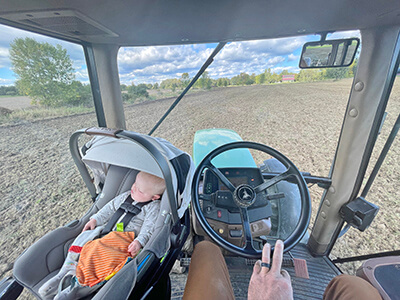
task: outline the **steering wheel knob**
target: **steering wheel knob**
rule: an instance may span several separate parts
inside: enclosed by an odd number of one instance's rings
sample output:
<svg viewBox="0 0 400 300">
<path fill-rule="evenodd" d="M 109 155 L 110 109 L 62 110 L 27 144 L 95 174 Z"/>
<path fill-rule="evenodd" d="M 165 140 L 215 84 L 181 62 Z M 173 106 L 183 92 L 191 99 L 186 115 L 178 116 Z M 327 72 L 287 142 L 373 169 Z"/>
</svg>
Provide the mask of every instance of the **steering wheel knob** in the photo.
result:
<svg viewBox="0 0 400 300">
<path fill-rule="evenodd" d="M 233 194 L 233 197 L 235 202 L 238 207 L 246 208 L 250 206 L 255 202 L 256 198 L 256 193 L 254 189 L 251 186 L 246 184 L 243 184 L 238 186 L 235 190 Z"/>
</svg>

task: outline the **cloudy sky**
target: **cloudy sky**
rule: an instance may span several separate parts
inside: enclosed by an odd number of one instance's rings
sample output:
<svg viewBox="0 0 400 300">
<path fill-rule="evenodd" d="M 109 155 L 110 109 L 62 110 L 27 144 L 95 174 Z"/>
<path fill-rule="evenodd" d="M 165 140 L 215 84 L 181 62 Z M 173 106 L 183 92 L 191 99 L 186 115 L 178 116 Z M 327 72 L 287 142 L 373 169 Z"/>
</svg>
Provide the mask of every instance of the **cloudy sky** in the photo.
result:
<svg viewBox="0 0 400 300">
<path fill-rule="evenodd" d="M 169 78 L 179 78 L 182 73 L 186 72 L 193 77 L 215 48 L 217 44 L 199 44 L 195 45 L 125 48 L 120 49 L 118 59 L 120 76 L 120 80 L 122 84 L 154 83 Z M 298 73 L 298 63 L 302 46 L 305 42 L 318 40 L 320 36 L 302 36 L 299 37 L 247 42 L 236 42 L 227 44 L 216 57 L 214 61 L 207 70 L 212 78 L 226 77 L 230 78 L 243 72 L 259 74 L 269 67 L 274 72 L 279 73 L 285 69 Z M 74 64 L 76 80 L 88 83 L 88 76 L 82 47 L 75 44 L 60 41 L 50 38 L 0 25 L 0 85 L 13 85 L 16 79 L 11 69 L 11 63 L 9 57 L 9 45 L 16 37 L 31 37 L 40 42 L 47 42 L 51 44 L 58 44 L 67 49 L 68 53 Z M 359 36 L 358 32 L 337 33 L 327 37 L 332 38 L 352 37 Z"/>
</svg>

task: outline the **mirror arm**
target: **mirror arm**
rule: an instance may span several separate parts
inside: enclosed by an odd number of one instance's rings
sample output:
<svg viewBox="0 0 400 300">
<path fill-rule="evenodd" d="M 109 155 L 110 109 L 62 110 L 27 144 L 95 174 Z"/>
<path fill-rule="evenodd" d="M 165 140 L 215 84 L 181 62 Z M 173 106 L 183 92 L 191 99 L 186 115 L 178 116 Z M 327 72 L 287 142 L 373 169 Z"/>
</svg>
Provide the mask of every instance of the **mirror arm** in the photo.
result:
<svg viewBox="0 0 400 300">
<path fill-rule="evenodd" d="M 336 61 L 337 54 L 338 50 L 338 45 L 339 44 L 336 43 L 332 44 L 332 49 L 331 54 L 329 58 L 328 65 L 329 65 L 333 66 L 335 61 Z"/>
<path fill-rule="evenodd" d="M 351 45 L 352 44 L 348 41 L 346 41 L 344 46 L 342 55 L 341 60 L 341 65 L 343 65 L 345 61 L 348 51 L 348 50 Z"/>
<path fill-rule="evenodd" d="M 346 57 L 347 55 L 348 46 L 346 45 L 343 49 L 342 55 L 340 60 L 340 64 L 343 65 Z"/>
<path fill-rule="evenodd" d="M 326 41 L 327 34 L 332 33 L 334 32 L 325 31 L 327 32 L 318 32 L 317 34 L 321 36 L 320 42 L 322 42 Z"/>
</svg>

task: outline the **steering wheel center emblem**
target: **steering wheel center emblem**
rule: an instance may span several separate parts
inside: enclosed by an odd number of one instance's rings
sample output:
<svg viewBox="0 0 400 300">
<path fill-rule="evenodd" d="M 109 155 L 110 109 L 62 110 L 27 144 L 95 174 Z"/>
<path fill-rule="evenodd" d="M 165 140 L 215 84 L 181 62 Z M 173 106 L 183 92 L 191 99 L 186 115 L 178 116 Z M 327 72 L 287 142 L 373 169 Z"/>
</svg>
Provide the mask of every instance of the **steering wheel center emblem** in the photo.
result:
<svg viewBox="0 0 400 300">
<path fill-rule="evenodd" d="M 234 199 L 237 205 L 241 207 L 247 207 L 251 205 L 255 202 L 256 196 L 254 189 L 250 186 L 246 184 L 244 184 L 237 187 L 234 193 Z"/>
</svg>

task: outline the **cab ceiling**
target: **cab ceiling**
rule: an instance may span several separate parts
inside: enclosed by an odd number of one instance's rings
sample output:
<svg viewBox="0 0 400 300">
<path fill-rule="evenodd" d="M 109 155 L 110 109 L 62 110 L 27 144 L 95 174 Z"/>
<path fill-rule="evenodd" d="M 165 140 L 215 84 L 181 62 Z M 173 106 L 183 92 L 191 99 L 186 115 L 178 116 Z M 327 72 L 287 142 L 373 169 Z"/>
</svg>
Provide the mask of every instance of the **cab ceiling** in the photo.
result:
<svg viewBox="0 0 400 300">
<path fill-rule="evenodd" d="M 382 0 L 366 1 L 324 0 L 273 0 L 269 1 L 207 0 L 139 0 L 71 0 L 65 1 L 33 0 L 0 0 L 0 23 L 11 26 L 71 41 L 78 42 L 117 44 L 123 46 L 162 45 L 260 39 L 312 34 L 319 32 L 349 30 L 400 24 L 400 0 Z"/>
</svg>

